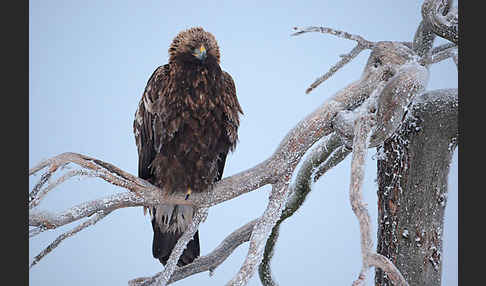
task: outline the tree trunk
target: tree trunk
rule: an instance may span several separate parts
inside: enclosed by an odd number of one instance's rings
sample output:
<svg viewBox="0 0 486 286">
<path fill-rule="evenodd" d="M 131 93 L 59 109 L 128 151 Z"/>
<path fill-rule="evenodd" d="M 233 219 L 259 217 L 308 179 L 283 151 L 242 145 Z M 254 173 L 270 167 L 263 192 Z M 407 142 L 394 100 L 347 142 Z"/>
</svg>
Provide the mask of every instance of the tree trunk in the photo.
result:
<svg viewBox="0 0 486 286">
<path fill-rule="evenodd" d="M 427 92 L 416 97 L 404 123 L 392 137 L 388 139 L 378 150 L 378 229 L 377 252 L 389 258 L 397 267 L 410 285 L 441 285 L 443 220 L 447 196 L 447 187 L 450 162 L 457 143 L 458 127 L 457 123 L 458 107 L 458 98 L 457 89 L 445 89 Z M 375 279 L 375 285 L 392 285 L 384 272 L 377 268 Z"/>
</svg>

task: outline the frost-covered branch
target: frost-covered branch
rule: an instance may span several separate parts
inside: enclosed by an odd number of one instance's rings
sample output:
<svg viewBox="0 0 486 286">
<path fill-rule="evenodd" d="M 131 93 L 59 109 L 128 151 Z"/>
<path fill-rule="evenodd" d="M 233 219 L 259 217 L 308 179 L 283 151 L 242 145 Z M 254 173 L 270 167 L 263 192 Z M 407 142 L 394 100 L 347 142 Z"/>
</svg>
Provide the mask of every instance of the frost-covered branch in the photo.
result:
<svg viewBox="0 0 486 286">
<path fill-rule="evenodd" d="M 257 266 L 262 261 L 265 246 L 267 239 L 280 216 L 283 209 L 289 193 L 288 181 L 284 181 L 273 185 L 268 205 L 266 209 L 261 217 L 254 226 L 250 240 L 249 250 L 246 258 L 238 273 L 226 285 L 230 286 L 237 285 L 245 285 L 252 276 Z"/>
<path fill-rule="evenodd" d="M 419 56 L 425 58 L 429 57 L 433 46 L 434 40 L 436 38 L 436 34 L 433 32 L 431 27 L 427 21 L 422 20 L 419 25 L 415 34 L 412 45 L 412 50 Z"/>
<path fill-rule="evenodd" d="M 41 179 L 36 185 L 33 190 L 30 194 L 29 199 L 29 210 L 37 206 L 48 192 L 67 180 L 76 176 L 93 176 L 91 172 L 84 170 L 73 170 L 66 173 L 53 182 L 48 184 L 45 188 L 41 187 L 47 182 L 49 182 L 51 177 L 53 173 L 49 171 L 42 175 Z"/>
<path fill-rule="evenodd" d="M 326 34 L 329 34 L 342 38 L 355 41 L 360 45 L 364 47 L 369 49 L 373 47 L 374 43 L 365 39 L 362 37 L 358 35 L 351 34 L 347 32 L 334 29 L 333 28 L 325 27 L 309 26 L 311 27 L 301 28 L 295 27 L 293 28 L 296 32 L 293 33 L 292 36 L 298 35 L 311 32 L 318 32 Z"/>
<path fill-rule="evenodd" d="M 458 52 L 457 47 L 453 47 L 439 52 L 433 55 L 432 54 L 431 60 L 430 60 L 432 64 L 435 63 L 437 63 L 446 59 L 451 58 L 453 59 L 457 67 L 458 63 Z"/>
<path fill-rule="evenodd" d="M 364 177 L 364 166 L 368 144 L 372 126 L 375 119 L 366 113 L 355 122 L 353 145 L 353 152 L 351 166 L 350 195 L 350 202 L 353 210 L 359 222 L 361 238 L 361 251 L 363 262 L 362 268 L 358 279 L 352 285 L 359 285 L 365 282 L 367 269 L 369 268 L 369 262 L 366 260 L 368 253 L 372 252 L 371 225 L 370 217 L 365 203 L 363 202 L 361 189 Z"/>
<path fill-rule="evenodd" d="M 372 249 L 373 245 L 371 237 L 371 222 L 367 207 L 363 200 L 361 191 L 364 177 L 364 169 L 366 154 L 370 138 L 372 126 L 375 119 L 373 115 L 365 114 L 356 122 L 355 129 L 355 133 L 353 143 L 353 151 L 351 167 L 350 198 L 352 209 L 358 219 L 360 228 L 361 240 L 361 248 L 363 263 L 358 279 L 354 281 L 353 285 L 362 285 L 366 280 L 366 274 L 369 267 L 374 266 L 383 269 L 393 280 L 394 285 L 409 285 L 395 266 L 385 257 L 375 253 Z"/>
<path fill-rule="evenodd" d="M 287 206 L 272 232 L 266 246 L 264 258 L 259 269 L 260 279 L 263 285 L 277 285 L 271 275 L 270 262 L 278 235 L 280 223 L 302 205 L 306 195 L 310 190 L 311 181 L 317 179 L 311 170 L 335 150 L 340 150 L 334 158 L 339 158 L 328 162 L 336 163 L 343 159 L 349 152 L 346 145 L 352 148 L 356 122 L 366 112 L 376 113 L 377 127 L 373 131 L 371 138 L 373 138 L 371 147 L 379 145 L 396 130 L 410 101 L 415 95 L 423 90 L 428 80 L 428 71 L 417 62 L 419 58 L 407 47 L 399 43 L 389 42 L 378 42 L 373 50 L 364 73 L 359 84 L 366 82 L 373 87 L 359 103 L 351 106 L 351 108 L 342 110 L 331 120 L 335 132 L 320 146 L 312 149 L 302 160 L 304 160 L 297 174 L 295 182 L 298 191 L 292 190 Z M 372 73 L 377 70 L 381 71 L 378 73 Z M 376 59 L 380 59 L 378 66 Z M 327 147 L 330 142 L 335 142 Z M 327 166 L 323 170 L 328 170 Z"/>
<path fill-rule="evenodd" d="M 452 7 L 452 0 L 425 0 L 422 6 L 422 16 L 424 20 L 429 24 L 433 32 L 437 35 L 454 43 L 458 46 L 458 39 L 459 35 L 458 30 L 458 12 L 457 7 Z"/>
<path fill-rule="evenodd" d="M 168 283 L 169 284 L 183 279 L 189 276 L 202 272 L 209 271 L 211 275 L 220 264 L 225 261 L 228 256 L 239 246 L 249 240 L 254 226 L 258 220 L 255 219 L 242 226 L 229 235 L 212 251 L 206 255 L 197 258 L 190 264 L 176 268 Z M 153 285 L 158 277 L 162 275 L 162 271 L 151 277 L 145 277 L 134 279 L 128 282 L 130 286 L 144 286 Z"/>
<path fill-rule="evenodd" d="M 64 239 L 68 238 L 82 230 L 96 223 L 108 215 L 110 212 L 101 211 L 93 215 L 93 217 L 76 227 L 69 231 L 59 236 L 48 246 L 40 253 L 35 257 L 29 268 L 31 268 L 35 265 L 44 257 L 57 247 Z"/>
<path fill-rule="evenodd" d="M 369 41 L 358 35 L 354 35 L 343 31 L 341 31 L 326 27 L 316 27 L 314 26 L 301 29 L 302 28 L 294 27 L 294 30 L 298 30 L 290 35 L 294 36 L 299 35 L 310 32 L 317 32 L 334 35 L 341 38 L 352 40 L 357 42 L 357 46 L 352 49 L 349 53 L 341 56 L 341 60 L 339 61 L 330 68 L 329 71 L 314 81 L 309 88 L 305 91 L 307 95 L 308 94 L 319 85 L 323 82 L 328 79 L 341 68 L 344 66 L 357 56 L 359 55 L 359 53 L 366 49 L 372 49 L 375 43 Z"/>
<path fill-rule="evenodd" d="M 208 208 L 198 208 L 196 209 L 191 223 L 178 241 L 174 247 L 164 268 L 164 270 L 159 277 L 156 278 L 154 285 L 158 285 L 163 286 L 167 285 L 176 267 L 177 262 L 185 249 L 188 242 L 193 239 L 194 235 L 198 229 L 199 224 L 207 218 L 208 212 Z"/>
<path fill-rule="evenodd" d="M 277 285 L 272 277 L 270 264 L 274 249 L 278 236 L 280 225 L 283 221 L 294 214 L 302 205 L 311 189 L 312 182 L 317 180 L 315 176 L 320 177 L 323 173 L 339 163 L 349 154 L 350 150 L 343 146 L 341 138 L 334 133 L 332 133 L 316 143 L 305 157 L 302 165 L 298 170 L 294 180 L 289 186 L 290 190 L 290 196 L 287 201 L 285 207 L 279 219 L 273 228 L 265 247 L 264 256 L 259 267 L 259 276 L 262 283 L 265 286 Z M 317 175 L 313 175 L 317 168 L 320 173 Z"/>
</svg>

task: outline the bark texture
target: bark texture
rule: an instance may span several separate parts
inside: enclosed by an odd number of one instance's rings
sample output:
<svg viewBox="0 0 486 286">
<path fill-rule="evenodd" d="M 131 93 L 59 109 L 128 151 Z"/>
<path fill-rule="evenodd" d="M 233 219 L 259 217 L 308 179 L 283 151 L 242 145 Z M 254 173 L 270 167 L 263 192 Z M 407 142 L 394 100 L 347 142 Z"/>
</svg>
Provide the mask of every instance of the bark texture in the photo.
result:
<svg viewBox="0 0 486 286">
<path fill-rule="evenodd" d="M 378 234 L 377 252 L 389 258 L 397 267 L 410 285 L 441 285 L 443 220 L 447 197 L 449 167 L 453 153 L 457 144 L 458 127 L 457 123 L 458 107 L 458 89 L 444 89 L 425 93 L 416 97 L 400 129 L 377 150 L 381 157 L 378 161 Z M 375 285 L 393 285 L 383 271 L 376 268 Z"/>
</svg>

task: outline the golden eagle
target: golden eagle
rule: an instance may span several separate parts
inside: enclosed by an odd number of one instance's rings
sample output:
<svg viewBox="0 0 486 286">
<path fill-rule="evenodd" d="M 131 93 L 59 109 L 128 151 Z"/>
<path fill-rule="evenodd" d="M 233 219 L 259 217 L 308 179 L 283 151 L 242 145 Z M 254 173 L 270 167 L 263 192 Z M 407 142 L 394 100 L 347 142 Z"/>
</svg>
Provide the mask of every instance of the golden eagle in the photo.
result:
<svg viewBox="0 0 486 286">
<path fill-rule="evenodd" d="M 157 68 L 149 79 L 137 109 L 133 126 L 139 158 L 138 169 L 139 177 L 148 181 L 169 193 L 174 192 L 187 193 L 209 191 L 213 183 L 221 179 L 227 154 L 234 149 L 238 139 L 239 113 L 244 114 L 237 99 L 235 85 L 231 76 L 220 68 L 220 51 L 214 36 L 200 27 L 194 27 L 178 33 L 169 47 L 169 63 Z M 162 204 L 149 209 L 154 234 L 152 248 L 153 256 L 165 265 L 176 243 L 191 221 L 194 211 L 192 207 L 179 205 Z M 178 266 L 189 264 L 200 254 L 199 235 L 197 231 L 193 239 L 189 242 L 178 262 Z"/>
</svg>

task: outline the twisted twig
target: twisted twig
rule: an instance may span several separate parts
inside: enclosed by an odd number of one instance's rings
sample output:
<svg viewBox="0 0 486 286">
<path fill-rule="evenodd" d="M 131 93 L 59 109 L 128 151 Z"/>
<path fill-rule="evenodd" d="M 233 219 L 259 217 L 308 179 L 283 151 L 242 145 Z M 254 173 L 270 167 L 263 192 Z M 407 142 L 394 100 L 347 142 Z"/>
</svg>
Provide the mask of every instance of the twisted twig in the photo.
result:
<svg viewBox="0 0 486 286">
<path fill-rule="evenodd" d="M 319 27 L 311 26 L 313 27 L 302 28 L 294 27 L 295 32 L 290 35 L 294 36 L 299 35 L 310 32 L 317 32 L 334 35 L 341 38 L 352 40 L 357 42 L 357 46 L 352 49 L 348 54 L 342 55 L 340 60 L 329 69 L 330 70 L 317 79 L 306 89 L 305 93 L 308 94 L 319 85 L 323 82 L 331 77 L 335 73 L 344 66 L 357 56 L 362 51 L 366 49 L 372 49 L 375 43 L 369 41 L 358 35 L 354 35 L 343 31 L 341 31 L 326 27 Z"/>
</svg>

